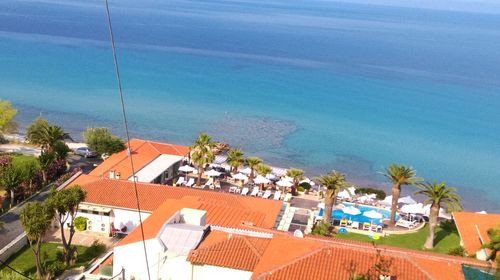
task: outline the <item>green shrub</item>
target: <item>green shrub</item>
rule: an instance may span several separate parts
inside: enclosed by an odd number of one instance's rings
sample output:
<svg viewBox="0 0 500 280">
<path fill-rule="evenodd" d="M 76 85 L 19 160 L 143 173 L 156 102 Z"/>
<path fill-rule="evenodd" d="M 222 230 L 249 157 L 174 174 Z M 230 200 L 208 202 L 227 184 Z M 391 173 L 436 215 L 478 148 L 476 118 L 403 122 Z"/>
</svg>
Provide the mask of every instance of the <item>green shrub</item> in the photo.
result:
<svg viewBox="0 0 500 280">
<path fill-rule="evenodd" d="M 92 244 L 86 250 L 86 255 L 87 253 L 90 257 L 94 258 L 99 256 L 105 252 L 106 252 L 106 245 L 97 240 L 94 240 Z"/>
<path fill-rule="evenodd" d="M 309 190 L 311 187 L 311 185 L 307 182 L 303 182 L 298 185 L 303 188 L 305 190 Z"/>
<path fill-rule="evenodd" d="M 24 276 L 22 276 L 12 271 L 13 272 L 7 271 L 0 271 L 0 279 L 5 280 L 24 280 L 28 279 Z M 35 276 L 33 275 L 26 275 L 33 279 L 35 279 Z"/>
<path fill-rule="evenodd" d="M 57 276 L 61 274 L 65 271 L 67 267 L 65 263 L 61 261 L 57 260 L 52 263 L 49 264 L 46 269 L 47 269 L 47 272 L 53 277 Z"/>
<path fill-rule="evenodd" d="M 113 274 L 113 269 L 111 265 L 105 265 L 100 268 L 100 274 L 107 276 L 112 276 Z"/>
<path fill-rule="evenodd" d="M 381 190 L 382 189 L 368 188 L 359 188 L 354 192 L 357 194 L 376 194 L 377 199 L 381 200 L 385 199 L 386 195 L 385 191 Z"/>
<path fill-rule="evenodd" d="M 313 235 L 330 236 L 331 236 L 332 230 L 333 227 L 328 223 L 323 221 L 317 223 L 316 224 L 313 229 L 312 232 Z"/>
<path fill-rule="evenodd" d="M 466 251 L 465 250 L 462 246 L 458 246 L 458 247 L 453 248 L 448 251 L 448 254 L 451 255 L 458 256 L 462 256 L 462 257 L 466 255 Z"/>
<path fill-rule="evenodd" d="M 305 189 L 301 186 L 298 186 L 297 189 L 298 192 L 304 192 Z"/>
<path fill-rule="evenodd" d="M 74 221 L 74 225 L 76 229 L 76 230 L 81 231 L 87 230 L 86 229 L 88 218 L 83 217 L 81 216 L 77 216 Z"/>
</svg>

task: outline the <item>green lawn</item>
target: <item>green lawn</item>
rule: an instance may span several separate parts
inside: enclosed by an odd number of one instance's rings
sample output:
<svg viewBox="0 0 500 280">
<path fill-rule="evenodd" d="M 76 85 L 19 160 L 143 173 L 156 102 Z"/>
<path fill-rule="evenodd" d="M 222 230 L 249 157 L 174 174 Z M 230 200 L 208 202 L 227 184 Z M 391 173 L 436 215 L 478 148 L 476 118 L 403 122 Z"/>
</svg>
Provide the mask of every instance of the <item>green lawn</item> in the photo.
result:
<svg viewBox="0 0 500 280">
<path fill-rule="evenodd" d="M 335 237 L 352 240 L 355 240 L 365 242 L 375 242 L 375 244 L 387 245 L 410 249 L 423 250 L 423 245 L 426 239 L 428 232 L 428 226 L 426 226 L 415 233 L 400 235 L 393 235 L 385 237 L 382 237 L 378 240 L 374 240 L 365 235 L 352 233 L 342 234 L 336 234 Z M 460 244 L 460 238 L 456 229 L 454 226 L 446 225 L 437 229 L 435 237 L 435 246 L 432 251 L 440 253 L 448 253 L 450 249 L 457 248 Z"/>
<path fill-rule="evenodd" d="M 36 274 L 36 269 L 34 255 L 30 247 L 28 245 L 24 248 L 7 260 L 7 264 L 25 274 Z M 42 246 L 42 254 L 47 254 L 47 258 L 45 260 L 48 265 L 54 262 L 56 259 L 57 252 L 62 251 L 62 245 L 57 243 L 44 243 Z M 94 257 L 91 253 L 86 251 L 88 247 L 82 246 L 77 246 L 78 256 L 76 267 L 81 266 L 86 266 Z M 10 272 L 10 269 L 6 268 L 2 268 L 0 272 Z"/>
</svg>

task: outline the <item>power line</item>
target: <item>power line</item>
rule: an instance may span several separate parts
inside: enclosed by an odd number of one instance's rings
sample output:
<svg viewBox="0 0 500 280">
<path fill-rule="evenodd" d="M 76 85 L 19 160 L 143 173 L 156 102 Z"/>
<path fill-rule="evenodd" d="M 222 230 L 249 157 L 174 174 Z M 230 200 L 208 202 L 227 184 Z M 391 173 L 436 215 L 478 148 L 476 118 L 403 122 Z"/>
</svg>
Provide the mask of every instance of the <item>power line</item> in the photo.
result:
<svg viewBox="0 0 500 280">
<path fill-rule="evenodd" d="M 9 265 L 4 262 L 5 261 L 0 260 L 0 267 L 3 266 L 4 266 L 8 268 L 18 274 L 28 279 L 33 280 L 34 280 L 34 279 L 24 274 L 13 268 Z"/>
<path fill-rule="evenodd" d="M 128 155 L 129 155 L 133 178 L 134 178 L 133 182 L 134 186 L 137 208 L 139 216 L 139 224 L 141 232 L 143 246 L 148 277 L 148 279 L 151 279 L 150 275 L 148 258 L 142 221 L 140 204 L 136 181 L 135 176 L 135 171 L 133 163 L 132 152 L 130 143 L 130 139 L 128 127 L 128 123 L 126 114 L 121 81 L 118 62 L 116 52 L 115 42 L 114 37 L 110 13 L 109 9 L 108 0 L 105 0 L 105 4 L 110 38 L 111 43 L 116 76 L 117 80 L 120 98 L 124 127 L 126 135 Z"/>
</svg>

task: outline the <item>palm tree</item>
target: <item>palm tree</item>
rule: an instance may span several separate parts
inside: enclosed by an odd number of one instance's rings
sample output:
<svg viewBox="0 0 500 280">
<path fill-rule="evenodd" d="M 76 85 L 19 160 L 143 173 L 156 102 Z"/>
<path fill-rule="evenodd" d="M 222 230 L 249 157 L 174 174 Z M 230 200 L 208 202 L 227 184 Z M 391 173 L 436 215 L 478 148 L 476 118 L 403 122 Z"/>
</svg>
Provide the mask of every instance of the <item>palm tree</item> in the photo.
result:
<svg viewBox="0 0 500 280">
<path fill-rule="evenodd" d="M 51 125 L 47 122 L 40 121 L 37 126 L 27 131 L 27 137 L 32 144 L 39 145 L 43 148 L 41 149 L 45 151 L 53 152 L 55 147 L 56 143 L 60 141 L 69 140 L 73 141 L 69 134 L 65 132 L 63 128 L 55 125 Z"/>
<path fill-rule="evenodd" d="M 456 189 L 451 187 L 447 187 L 445 182 L 440 183 L 429 183 L 419 184 L 416 186 L 420 189 L 414 195 L 422 195 L 426 196 L 425 204 L 431 204 L 429 219 L 429 232 L 426 240 L 424 246 L 427 249 L 432 249 L 434 245 L 434 239 L 435 229 L 437 225 L 439 210 L 442 204 L 446 205 L 448 211 L 453 210 L 461 210 L 462 207 L 460 203 L 461 197 L 456 193 Z"/>
<path fill-rule="evenodd" d="M 14 167 L 11 165 L 4 170 L 3 169 L 2 175 L 0 178 L 0 182 L 3 187 L 10 193 L 10 207 L 12 207 L 14 203 L 15 193 L 18 188 L 23 181 L 23 175 L 19 169 Z"/>
<path fill-rule="evenodd" d="M 298 186 L 299 182 L 299 181 L 303 179 L 304 171 L 301 169 L 293 168 L 289 168 L 291 169 L 288 169 L 286 174 L 287 176 L 292 178 L 293 179 L 292 194 L 292 195 L 296 195 L 296 190 Z"/>
<path fill-rule="evenodd" d="M 232 169 L 231 172 L 236 173 L 239 167 L 243 165 L 245 161 L 244 157 L 244 154 L 241 149 L 237 148 L 233 148 L 235 149 L 231 149 L 228 153 L 227 163 L 230 165 Z"/>
<path fill-rule="evenodd" d="M 262 163 L 262 161 L 260 158 L 256 157 L 250 157 L 246 159 L 246 163 L 247 163 L 251 170 L 249 177 L 249 182 L 252 183 L 254 178 L 254 171 L 256 167 Z"/>
<path fill-rule="evenodd" d="M 260 175 L 264 176 L 264 177 L 268 174 L 272 172 L 272 168 L 268 165 L 264 164 L 260 163 L 262 164 L 257 165 L 255 171 Z"/>
<path fill-rule="evenodd" d="M 423 180 L 420 178 L 416 177 L 416 171 L 411 167 L 403 165 L 391 164 L 382 174 L 388 178 L 391 182 L 393 184 L 392 189 L 392 194 L 391 217 L 390 222 L 391 226 L 395 226 L 395 220 L 398 200 L 400 196 L 401 192 L 401 185 L 414 185 Z"/>
<path fill-rule="evenodd" d="M 487 259 L 488 260 L 494 260 L 498 258 L 498 254 L 500 251 L 500 224 L 499 224 L 496 229 L 492 228 L 488 229 L 487 232 L 490 242 L 482 245 L 482 248 L 486 248 L 491 250 L 491 252 Z M 500 265 L 500 259 L 497 259 L 497 261 Z"/>
<path fill-rule="evenodd" d="M 191 148 L 191 152 L 190 155 L 191 159 L 197 167 L 198 171 L 197 186 L 201 186 L 201 176 L 203 172 L 204 167 L 215 159 L 215 155 L 213 149 L 216 143 L 211 142 L 211 138 L 208 134 L 204 133 L 200 133 L 198 137 L 195 141 Z"/>
<path fill-rule="evenodd" d="M 347 187 L 345 178 L 344 174 L 338 172 L 334 170 L 331 173 L 314 178 L 323 186 L 327 188 L 326 193 L 324 197 L 324 221 L 330 223 L 331 219 L 332 209 L 336 202 L 336 198 L 339 191 Z"/>
</svg>

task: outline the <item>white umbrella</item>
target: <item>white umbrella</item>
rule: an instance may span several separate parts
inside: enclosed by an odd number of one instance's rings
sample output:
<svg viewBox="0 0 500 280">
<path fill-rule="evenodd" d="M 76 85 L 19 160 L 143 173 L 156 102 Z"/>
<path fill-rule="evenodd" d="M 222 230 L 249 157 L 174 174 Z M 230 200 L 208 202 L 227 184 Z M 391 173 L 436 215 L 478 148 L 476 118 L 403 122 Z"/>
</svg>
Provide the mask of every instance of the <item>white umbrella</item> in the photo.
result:
<svg viewBox="0 0 500 280">
<path fill-rule="evenodd" d="M 188 172 L 192 172 L 196 170 L 194 167 L 188 165 L 184 165 L 184 166 L 179 167 L 179 171 L 190 173 Z"/>
<path fill-rule="evenodd" d="M 240 169 L 240 173 L 242 173 L 248 175 L 251 173 L 251 168 L 249 167 L 247 167 L 245 168 L 241 170 Z"/>
<path fill-rule="evenodd" d="M 281 181 L 276 182 L 277 185 L 281 187 L 289 187 L 293 186 L 293 183 L 289 181 L 283 180 L 279 180 Z"/>
<path fill-rule="evenodd" d="M 371 197 L 367 196 L 368 195 L 364 195 L 360 197 L 359 196 L 358 201 L 362 202 L 366 202 L 371 200 Z"/>
<path fill-rule="evenodd" d="M 247 180 L 248 178 L 247 176 L 241 173 L 236 173 L 238 174 L 232 175 L 232 178 L 239 180 Z"/>
<path fill-rule="evenodd" d="M 386 196 L 384 200 L 380 201 L 380 204 L 389 206 L 392 205 L 392 200 L 393 196 L 391 194 L 390 196 Z"/>
<path fill-rule="evenodd" d="M 358 215 L 362 212 L 357 208 L 352 206 L 347 206 L 349 207 L 343 207 L 345 208 L 341 209 L 345 214 L 354 215 Z"/>
<path fill-rule="evenodd" d="M 398 199 L 398 203 L 409 204 L 415 204 L 417 203 L 412 197 L 408 195 L 408 196 L 403 197 Z"/>
<path fill-rule="evenodd" d="M 217 177 L 221 175 L 221 173 L 217 171 L 212 169 L 213 170 L 210 170 L 204 173 L 206 176 L 213 177 Z"/>
<path fill-rule="evenodd" d="M 384 216 L 380 213 L 374 210 L 369 210 L 371 211 L 367 211 L 363 213 L 363 216 L 365 216 L 371 219 L 379 219 L 383 217 Z"/>
<path fill-rule="evenodd" d="M 438 215 L 440 218 L 451 219 L 451 215 L 448 213 L 446 213 L 445 209 L 441 208 L 440 207 Z M 426 204 L 428 205 L 423 206 L 423 213 L 425 216 L 429 216 L 430 214 L 430 212 L 431 204 Z"/>
<path fill-rule="evenodd" d="M 351 196 L 347 190 L 342 190 L 344 191 L 339 192 L 337 196 L 337 197 L 347 199 L 351 197 Z"/>
<path fill-rule="evenodd" d="M 417 203 L 415 204 L 408 204 L 404 205 L 401 207 L 401 211 L 405 213 L 416 214 L 423 214 L 424 212 L 423 204 L 421 203 Z"/>
<path fill-rule="evenodd" d="M 350 195 L 355 195 L 356 188 L 353 186 L 352 186 L 348 188 L 348 191 L 352 194 Z"/>
<path fill-rule="evenodd" d="M 266 184 L 270 182 L 270 180 L 260 175 L 259 175 L 254 179 L 254 183 L 257 184 Z"/>
</svg>

